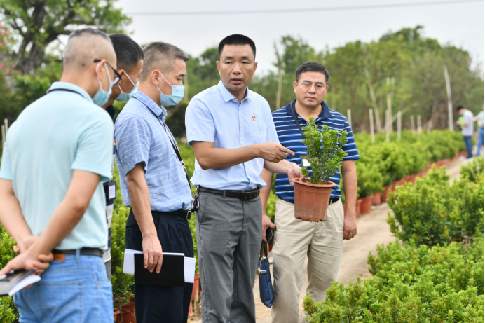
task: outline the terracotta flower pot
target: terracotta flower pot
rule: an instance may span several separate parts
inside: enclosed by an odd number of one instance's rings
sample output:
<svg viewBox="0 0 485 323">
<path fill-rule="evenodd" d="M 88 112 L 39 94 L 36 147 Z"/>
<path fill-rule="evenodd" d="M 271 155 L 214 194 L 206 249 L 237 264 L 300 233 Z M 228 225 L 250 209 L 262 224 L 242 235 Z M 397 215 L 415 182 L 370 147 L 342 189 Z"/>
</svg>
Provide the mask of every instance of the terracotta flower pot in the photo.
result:
<svg viewBox="0 0 485 323">
<path fill-rule="evenodd" d="M 380 192 L 375 192 L 372 196 L 372 205 L 378 205 L 382 204 L 382 193 Z"/>
<path fill-rule="evenodd" d="M 436 162 L 436 166 L 439 167 L 445 167 L 447 164 L 447 160 L 439 160 Z"/>
<path fill-rule="evenodd" d="M 382 202 L 387 202 L 389 193 L 390 193 L 392 187 L 391 186 L 393 185 L 387 185 L 389 186 L 385 186 L 383 191 L 382 194 Z"/>
<path fill-rule="evenodd" d="M 198 272 L 196 272 L 194 277 L 193 290 L 192 288 L 191 300 L 189 306 L 189 317 L 196 317 L 200 315 L 200 296 L 201 290 L 200 281 L 200 277 Z"/>
<path fill-rule="evenodd" d="M 130 302 L 121 306 L 119 317 L 119 320 L 114 322 L 125 323 L 136 323 L 135 306 L 134 300 L 133 298 Z"/>
<path fill-rule="evenodd" d="M 360 210 L 361 215 L 363 215 L 369 213 L 371 209 L 372 205 L 372 196 L 366 196 L 368 197 L 363 197 L 362 200 Z"/>
<path fill-rule="evenodd" d="M 296 180 L 294 183 L 295 209 L 295 217 L 302 220 L 309 221 L 320 221 L 325 219 L 330 195 L 335 184 L 331 182 L 327 184 L 313 184 L 305 179 L 303 180 Z"/>
<path fill-rule="evenodd" d="M 360 215 L 361 199 L 357 199 L 356 201 L 355 208 L 355 216 L 357 217 L 361 216 Z"/>
</svg>

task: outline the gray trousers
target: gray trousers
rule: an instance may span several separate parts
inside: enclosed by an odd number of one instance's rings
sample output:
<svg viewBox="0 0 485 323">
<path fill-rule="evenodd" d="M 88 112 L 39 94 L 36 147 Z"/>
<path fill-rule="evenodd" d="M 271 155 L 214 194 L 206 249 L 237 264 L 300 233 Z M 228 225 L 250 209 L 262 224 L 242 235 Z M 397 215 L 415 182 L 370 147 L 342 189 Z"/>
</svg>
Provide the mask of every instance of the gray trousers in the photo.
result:
<svg viewBox="0 0 485 323">
<path fill-rule="evenodd" d="M 202 292 L 202 318 L 204 323 L 213 322 L 250 323 L 255 321 L 255 310 L 253 294 L 253 288 L 261 242 L 261 207 L 259 197 L 247 201 L 243 201 L 237 198 L 230 198 L 204 192 L 199 194 L 200 207 L 198 213 L 197 232 L 200 280 Z"/>
</svg>

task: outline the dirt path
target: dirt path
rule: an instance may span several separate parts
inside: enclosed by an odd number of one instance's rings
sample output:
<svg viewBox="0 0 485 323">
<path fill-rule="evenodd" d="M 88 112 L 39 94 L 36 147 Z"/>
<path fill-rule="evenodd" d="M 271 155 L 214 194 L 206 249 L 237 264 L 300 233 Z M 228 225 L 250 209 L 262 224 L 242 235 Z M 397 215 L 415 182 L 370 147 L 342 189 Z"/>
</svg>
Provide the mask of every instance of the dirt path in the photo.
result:
<svg viewBox="0 0 485 323">
<path fill-rule="evenodd" d="M 339 282 L 346 283 L 351 282 L 360 277 L 366 277 L 370 276 L 368 271 L 367 260 L 369 253 L 374 252 L 378 245 L 384 245 L 391 242 L 395 239 L 390 231 L 387 222 L 389 210 L 387 203 L 373 207 L 371 212 L 357 219 L 358 233 L 355 238 L 349 241 L 344 241 L 344 247 L 341 267 L 338 278 Z M 255 283 L 254 293 L 256 308 L 256 317 L 258 323 L 271 323 L 271 310 L 265 307 L 260 301 L 258 287 L 258 280 Z M 456 178 L 459 174 L 459 170 L 462 165 L 469 161 L 461 158 L 447 166 L 447 171 L 451 178 Z M 193 323 L 202 321 L 194 320 Z"/>
</svg>

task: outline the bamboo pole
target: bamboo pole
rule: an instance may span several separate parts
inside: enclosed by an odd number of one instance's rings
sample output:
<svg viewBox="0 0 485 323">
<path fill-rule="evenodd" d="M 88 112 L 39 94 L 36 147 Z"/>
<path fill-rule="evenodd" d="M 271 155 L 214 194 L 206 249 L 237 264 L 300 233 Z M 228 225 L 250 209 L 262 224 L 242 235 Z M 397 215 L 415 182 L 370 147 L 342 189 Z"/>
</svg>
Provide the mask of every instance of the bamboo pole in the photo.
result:
<svg viewBox="0 0 485 323">
<path fill-rule="evenodd" d="M 401 139 L 402 125 L 402 113 L 403 112 L 399 111 L 397 113 L 397 139 L 399 140 Z"/>
<path fill-rule="evenodd" d="M 450 78 L 446 65 L 444 65 L 444 70 L 445 86 L 447 95 L 448 105 L 448 120 L 449 130 L 453 131 L 453 110 L 452 105 L 451 86 Z"/>
<path fill-rule="evenodd" d="M 382 126 L 381 119 L 379 114 L 378 109 L 374 109 L 375 119 L 376 128 L 376 132 L 381 132 L 382 130 Z"/>
<path fill-rule="evenodd" d="M 352 123 L 351 110 L 349 109 L 347 109 L 347 116 L 349 125 L 352 127 Z"/>
<path fill-rule="evenodd" d="M 388 93 L 386 97 L 387 104 L 386 119 L 386 141 L 390 141 L 390 137 L 392 132 L 392 108 L 391 104 L 392 98 L 392 94 L 390 93 Z"/>
<path fill-rule="evenodd" d="M 421 117 L 419 114 L 417 117 L 417 121 L 418 133 L 422 133 L 422 130 Z"/>
<path fill-rule="evenodd" d="M 375 136 L 374 119 L 374 113 L 373 109 L 369 109 L 369 115 L 370 129 L 371 139 L 371 143 L 374 143 L 375 141 Z"/>
<path fill-rule="evenodd" d="M 414 133 L 415 131 L 415 117 L 413 114 L 411 117 L 411 129 Z"/>
</svg>

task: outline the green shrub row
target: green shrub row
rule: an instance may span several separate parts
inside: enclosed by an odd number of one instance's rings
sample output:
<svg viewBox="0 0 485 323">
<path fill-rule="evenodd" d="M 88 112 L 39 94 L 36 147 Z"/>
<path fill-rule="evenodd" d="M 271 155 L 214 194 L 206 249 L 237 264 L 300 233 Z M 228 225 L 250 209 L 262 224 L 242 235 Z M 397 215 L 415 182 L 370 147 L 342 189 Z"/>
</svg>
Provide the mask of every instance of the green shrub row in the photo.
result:
<svg viewBox="0 0 485 323">
<path fill-rule="evenodd" d="M 464 149 L 464 145 L 462 137 L 459 133 L 455 132 L 439 130 L 420 134 L 409 132 L 404 132 L 401 139 L 399 140 L 393 136 L 391 141 L 386 142 L 383 135 L 378 135 L 375 143 L 371 143 L 369 135 L 365 134 L 357 135 L 356 140 L 361 158 L 357 165 L 359 197 L 363 197 L 371 195 L 376 192 L 382 191 L 384 186 L 390 185 L 393 181 L 401 179 L 407 175 L 416 174 L 433 162 L 438 160 L 451 158 Z"/>
<path fill-rule="evenodd" d="M 406 185 L 397 189 L 390 199 L 390 205 L 394 213 L 389 219 L 393 232 L 405 242 L 398 241 L 383 247 L 379 247 L 375 256 L 369 255 L 369 269 L 373 276 L 366 280 L 360 280 L 345 286 L 338 283 L 332 285 L 327 291 L 325 301 L 318 303 L 306 297 L 304 305 L 310 323 L 325 322 L 431 322 L 483 322 L 484 301 L 483 290 L 484 283 L 483 196 L 483 159 L 477 159 L 461 169 L 461 178 L 451 183 L 443 170 L 434 170 L 425 177 L 417 181 L 416 185 Z"/>
<path fill-rule="evenodd" d="M 374 276 L 364 281 L 360 280 L 349 285 L 335 284 L 328 289 L 325 302 L 316 303 L 307 297 L 303 303 L 310 323 L 330 322 L 334 323 L 345 322 L 380 322 L 413 323 L 430 322 L 434 323 L 453 322 L 483 322 L 483 237 L 470 244 L 452 243 L 448 246 L 420 247 L 410 244 L 392 243 L 387 246 L 378 248 L 377 255 L 369 257 L 370 268 Z"/>
<path fill-rule="evenodd" d="M 484 189 L 483 170 L 478 174 L 475 165 L 481 161 L 479 159 L 462 170 L 461 179 L 451 182 L 443 169 L 436 169 L 430 172 L 426 177 L 417 180 L 415 185 L 405 185 L 397 188 L 395 192 L 391 194 L 388 202 L 392 211 L 388 219 L 391 230 L 398 238 L 404 241 L 412 241 L 418 244 L 435 245 L 443 245 L 448 244 L 452 241 L 466 241 L 478 234 L 483 234 L 483 220 L 484 210 L 483 205 Z"/>
</svg>

